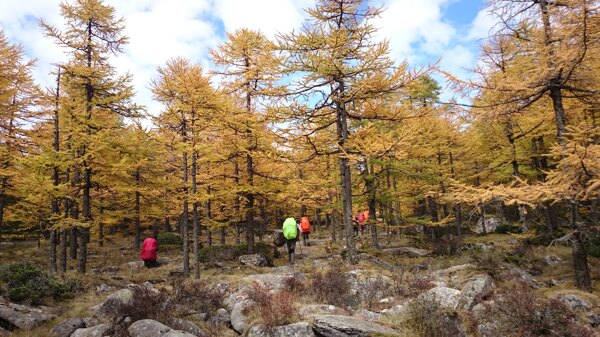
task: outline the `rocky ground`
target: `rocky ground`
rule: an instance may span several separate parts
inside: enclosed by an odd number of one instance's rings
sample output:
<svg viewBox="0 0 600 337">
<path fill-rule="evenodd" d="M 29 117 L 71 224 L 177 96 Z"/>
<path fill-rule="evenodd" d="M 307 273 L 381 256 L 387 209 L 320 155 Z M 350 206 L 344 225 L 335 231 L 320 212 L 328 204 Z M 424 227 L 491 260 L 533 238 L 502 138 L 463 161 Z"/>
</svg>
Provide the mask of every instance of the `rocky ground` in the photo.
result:
<svg viewBox="0 0 600 337">
<path fill-rule="evenodd" d="M 598 296 L 573 289 L 568 247 L 527 247 L 506 235 L 494 234 L 469 238 L 460 253 L 452 257 L 434 256 L 415 240 L 402 239 L 400 243 L 380 250 L 369 249 L 367 237 L 358 241 L 363 245 L 357 265 L 346 265 L 341 258 L 342 248 L 322 238 L 313 240 L 311 246 L 298 247 L 299 255 L 295 266 L 287 266 L 284 258 L 273 259 L 271 254 L 242 255 L 233 260 L 209 261 L 202 264 L 200 281 L 183 280 L 180 273 L 182 262 L 176 249 L 161 252 L 161 267 L 149 270 L 133 258 L 137 255 L 127 246 L 93 249 L 90 256 L 95 266 L 82 278 L 83 288 L 74 299 L 38 306 L 11 303 L 5 298 L 0 298 L 0 336 L 45 336 L 68 337 L 122 336 L 139 337 L 210 336 L 463 336 L 599 336 L 600 302 Z M 597 261 L 592 258 L 591 262 L 596 280 Z M 36 250 L 18 243 L 14 248 Z M 5 245 L 0 260 L 6 262 Z"/>
</svg>

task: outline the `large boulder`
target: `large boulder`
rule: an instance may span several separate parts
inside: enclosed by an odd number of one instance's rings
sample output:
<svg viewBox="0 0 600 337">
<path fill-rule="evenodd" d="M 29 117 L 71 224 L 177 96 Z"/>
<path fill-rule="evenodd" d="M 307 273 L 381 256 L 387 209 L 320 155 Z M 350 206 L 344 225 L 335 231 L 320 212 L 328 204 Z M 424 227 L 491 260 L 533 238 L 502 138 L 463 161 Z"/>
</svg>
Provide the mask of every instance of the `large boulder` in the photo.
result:
<svg viewBox="0 0 600 337">
<path fill-rule="evenodd" d="M 473 307 L 491 294 L 494 288 L 494 283 L 491 277 L 487 275 L 479 275 L 474 277 L 465 284 L 460 294 L 459 305 L 462 309 L 471 310 Z"/>
<path fill-rule="evenodd" d="M 216 327 L 220 326 L 221 325 L 227 325 L 231 324 L 231 316 L 227 310 L 223 308 L 219 308 L 213 317 L 211 317 L 210 322 Z"/>
<path fill-rule="evenodd" d="M 502 277 L 506 279 L 515 281 L 536 289 L 540 287 L 540 284 L 530 273 L 519 268 L 512 268 L 507 272 L 503 273 Z"/>
<path fill-rule="evenodd" d="M 4 321 L 8 324 L 20 329 L 29 330 L 49 320 L 56 318 L 57 316 L 51 313 L 45 311 L 39 308 L 35 308 L 22 305 L 16 305 L 11 303 L 7 305 L 0 305 L 0 320 Z"/>
<path fill-rule="evenodd" d="M 383 250 L 384 252 L 389 254 L 392 255 L 405 255 L 411 257 L 425 257 L 430 255 L 431 251 L 423 249 L 411 247 L 399 247 L 397 248 L 388 248 Z"/>
<path fill-rule="evenodd" d="M 255 303 L 249 300 L 245 300 L 235 304 L 231 313 L 231 324 L 234 330 L 241 334 L 246 328 L 248 323 L 247 318 L 244 312 L 246 308 L 251 306 Z"/>
<path fill-rule="evenodd" d="M 88 328 L 82 328 L 75 330 L 75 332 L 70 336 L 73 337 L 103 337 L 109 334 L 109 332 L 112 328 L 112 324 L 103 324 Z"/>
<path fill-rule="evenodd" d="M 176 319 L 171 320 L 169 324 L 171 328 L 188 333 L 189 333 L 195 336 L 208 336 L 209 334 L 205 331 L 203 330 L 195 324 L 189 321 L 182 319 L 178 318 L 174 318 Z"/>
<path fill-rule="evenodd" d="M 87 327 L 85 322 L 83 318 L 69 318 L 64 320 L 52 328 L 49 332 L 54 337 L 69 337 L 78 329 Z"/>
<path fill-rule="evenodd" d="M 171 328 L 157 321 L 149 319 L 142 319 L 144 320 L 139 320 L 130 325 L 127 331 L 131 337 L 161 337 L 168 332 L 172 330 Z"/>
<path fill-rule="evenodd" d="M 446 308 L 454 309 L 458 308 L 461 291 L 452 288 L 442 287 L 435 287 L 418 296 L 418 300 L 433 301 L 438 303 L 441 307 Z"/>
<path fill-rule="evenodd" d="M 265 256 L 264 256 L 260 254 L 251 254 L 249 255 L 245 255 L 239 256 L 238 260 L 240 264 L 246 265 L 249 266 L 264 267 L 268 266 L 268 262 Z"/>
<path fill-rule="evenodd" d="M 126 304 L 130 303 L 133 299 L 134 295 L 134 290 L 127 288 L 116 291 L 107 297 L 105 301 L 98 305 L 91 308 L 91 310 L 95 312 L 95 316 L 102 320 L 110 321 L 115 318 L 115 315 L 118 315 L 121 307 Z"/>
<path fill-rule="evenodd" d="M 323 315 L 321 316 L 316 316 L 313 326 L 313 329 L 318 336 L 329 337 L 347 337 L 351 336 L 366 337 L 378 334 L 388 336 L 401 336 L 398 332 L 390 328 L 378 324 L 347 316 L 329 315 Z"/>
<path fill-rule="evenodd" d="M 555 298 L 569 307 L 574 310 L 579 310 L 588 311 L 592 309 L 592 305 L 588 301 L 584 299 L 580 296 L 576 294 L 568 293 L 560 293 L 555 296 Z"/>
<path fill-rule="evenodd" d="M 496 230 L 502 223 L 501 219 L 496 217 L 491 217 L 487 218 L 480 218 L 477 223 L 473 231 L 478 234 L 483 234 L 492 233 L 496 231 Z"/>
<path fill-rule="evenodd" d="M 256 325 L 250 328 L 247 334 L 247 337 L 315 337 L 311 324 L 304 322 L 300 322 L 282 326 L 269 328 L 261 324 Z"/>
</svg>

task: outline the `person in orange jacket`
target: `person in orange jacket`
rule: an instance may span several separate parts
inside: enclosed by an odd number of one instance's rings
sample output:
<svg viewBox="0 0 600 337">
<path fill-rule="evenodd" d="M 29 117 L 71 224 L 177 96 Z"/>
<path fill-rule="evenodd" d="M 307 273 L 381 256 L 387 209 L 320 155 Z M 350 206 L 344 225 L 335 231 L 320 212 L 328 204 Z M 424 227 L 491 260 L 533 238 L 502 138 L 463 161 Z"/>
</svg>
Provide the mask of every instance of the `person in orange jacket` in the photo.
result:
<svg viewBox="0 0 600 337">
<path fill-rule="evenodd" d="M 310 223 L 307 217 L 301 217 L 300 222 L 300 231 L 302 234 L 303 242 L 305 246 L 310 246 L 309 240 L 309 236 L 311 228 Z"/>
</svg>

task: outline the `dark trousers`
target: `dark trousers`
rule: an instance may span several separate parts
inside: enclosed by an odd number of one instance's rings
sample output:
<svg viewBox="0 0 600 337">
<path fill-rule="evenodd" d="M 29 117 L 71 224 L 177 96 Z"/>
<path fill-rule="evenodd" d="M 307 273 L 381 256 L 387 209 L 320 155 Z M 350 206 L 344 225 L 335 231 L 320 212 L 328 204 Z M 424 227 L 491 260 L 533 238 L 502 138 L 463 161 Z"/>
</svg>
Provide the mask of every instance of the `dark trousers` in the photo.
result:
<svg viewBox="0 0 600 337">
<path fill-rule="evenodd" d="M 156 260 L 144 260 L 144 266 L 148 268 L 152 268 L 160 266 Z"/>
<path fill-rule="evenodd" d="M 302 233 L 303 243 L 305 246 L 309 245 L 309 234 L 308 232 L 306 233 Z"/>
</svg>

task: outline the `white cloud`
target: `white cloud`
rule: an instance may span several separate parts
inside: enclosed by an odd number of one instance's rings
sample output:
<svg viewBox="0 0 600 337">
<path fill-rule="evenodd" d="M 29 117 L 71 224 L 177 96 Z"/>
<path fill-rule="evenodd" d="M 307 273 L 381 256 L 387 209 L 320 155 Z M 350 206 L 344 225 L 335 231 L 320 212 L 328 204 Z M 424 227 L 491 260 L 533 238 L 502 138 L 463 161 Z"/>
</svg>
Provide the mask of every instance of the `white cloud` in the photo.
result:
<svg viewBox="0 0 600 337">
<path fill-rule="evenodd" d="M 451 25 L 443 21 L 442 7 L 452 0 L 385 0 L 379 2 L 386 8 L 381 17 L 374 21 L 375 26 L 379 28 L 378 38 L 390 40 L 391 57 L 399 61 L 407 59 L 412 63 L 422 63 L 426 58 L 422 53 L 433 55 L 438 54 L 445 49 L 457 32 Z"/>
<path fill-rule="evenodd" d="M 497 19 L 492 16 L 488 10 L 484 8 L 485 9 L 480 10 L 471 25 L 469 31 L 467 35 L 467 39 L 472 40 L 479 40 L 483 39 L 487 37 L 494 26 L 497 22 Z"/>
<path fill-rule="evenodd" d="M 224 26 L 226 32 L 233 32 L 237 29 L 242 28 L 248 28 L 262 31 L 267 37 L 274 37 L 277 32 L 285 33 L 300 26 L 306 16 L 303 9 L 313 5 L 314 1 L 308 0 L 257 0 L 253 1 L 245 0 L 215 0 L 214 7 L 216 16 L 222 19 Z"/>
</svg>

